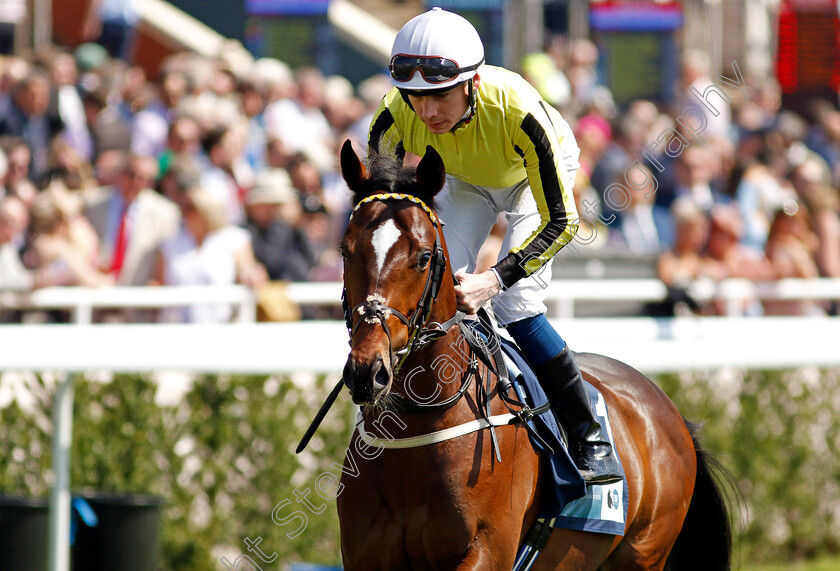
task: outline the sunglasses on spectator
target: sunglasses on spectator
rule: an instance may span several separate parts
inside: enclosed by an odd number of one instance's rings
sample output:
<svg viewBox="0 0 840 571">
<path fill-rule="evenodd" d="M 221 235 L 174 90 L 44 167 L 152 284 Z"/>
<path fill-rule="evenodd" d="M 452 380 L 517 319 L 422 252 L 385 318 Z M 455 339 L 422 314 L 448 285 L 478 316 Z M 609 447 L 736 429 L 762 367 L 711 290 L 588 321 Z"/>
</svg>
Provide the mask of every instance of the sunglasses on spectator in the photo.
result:
<svg viewBox="0 0 840 571">
<path fill-rule="evenodd" d="M 441 57 L 417 56 L 398 54 L 391 59 L 389 70 L 393 79 L 400 82 L 406 82 L 410 80 L 415 72 L 419 71 L 425 80 L 429 83 L 443 83 L 455 78 L 461 73 L 477 69 L 484 62 L 482 61 L 474 65 L 462 68 L 453 60 Z"/>
</svg>

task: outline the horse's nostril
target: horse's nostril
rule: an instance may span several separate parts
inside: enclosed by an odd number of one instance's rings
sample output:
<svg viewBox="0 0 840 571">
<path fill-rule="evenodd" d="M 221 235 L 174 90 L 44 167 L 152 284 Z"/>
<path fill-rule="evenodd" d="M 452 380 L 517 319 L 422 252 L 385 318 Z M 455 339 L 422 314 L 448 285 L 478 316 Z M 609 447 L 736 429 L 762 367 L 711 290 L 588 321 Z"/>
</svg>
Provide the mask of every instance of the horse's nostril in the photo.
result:
<svg viewBox="0 0 840 571">
<path fill-rule="evenodd" d="M 343 372 L 343 380 L 345 385 L 352 391 L 354 387 L 355 368 L 351 359 L 348 359 L 344 367 Z"/>
<path fill-rule="evenodd" d="M 382 366 L 374 373 L 373 378 L 373 389 L 374 393 L 378 393 L 383 391 L 387 388 L 389 384 L 391 379 L 391 375 L 389 370 L 386 367 Z"/>
</svg>

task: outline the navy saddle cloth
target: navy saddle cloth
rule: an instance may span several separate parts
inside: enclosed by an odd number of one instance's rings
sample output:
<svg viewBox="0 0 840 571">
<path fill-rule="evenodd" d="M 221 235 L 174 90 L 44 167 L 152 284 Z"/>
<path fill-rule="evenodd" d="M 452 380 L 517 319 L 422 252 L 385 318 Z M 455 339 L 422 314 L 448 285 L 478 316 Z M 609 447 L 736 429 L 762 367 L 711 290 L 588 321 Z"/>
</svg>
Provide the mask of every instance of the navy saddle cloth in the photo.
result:
<svg viewBox="0 0 840 571">
<path fill-rule="evenodd" d="M 553 454 L 548 453 L 537 439 L 531 438 L 533 445 L 541 452 L 546 476 L 543 480 L 542 503 L 539 517 L 549 519 L 556 518 L 555 527 L 564 527 L 604 533 L 623 534 L 623 523 L 626 516 L 627 481 L 606 485 L 587 486 L 568 453 L 564 435 L 550 411 L 530 419 L 529 424 L 552 450 Z M 535 408 L 547 402 L 547 398 L 534 373 L 516 345 L 508 339 L 500 337 L 501 346 L 505 356 L 511 380 L 518 399 Z M 591 384 L 584 380 L 592 404 L 598 403 L 595 409 L 605 433 L 613 440 L 602 396 Z M 616 496 L 620 496 L 621 501 L 616 503 Z M 613 452 L 618 454 L 614 445 Z"/>
</svg>

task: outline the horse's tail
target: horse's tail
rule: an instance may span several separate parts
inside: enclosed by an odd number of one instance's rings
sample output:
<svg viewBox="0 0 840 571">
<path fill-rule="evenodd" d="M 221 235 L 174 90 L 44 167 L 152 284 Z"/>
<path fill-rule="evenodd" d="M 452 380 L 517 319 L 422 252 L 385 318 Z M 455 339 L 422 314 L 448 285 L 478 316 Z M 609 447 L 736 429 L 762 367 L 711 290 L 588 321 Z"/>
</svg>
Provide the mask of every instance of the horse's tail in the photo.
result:
<svg viewBox="0 0 840 571">
<path fill-rule="evenodd" d="M 697 427 L 686 421 L 692 436 L 697 460 L 697 470 L 694 490 L 688 511 L 680 533 L 668 558 L 666 569 L 676 571 L 713 571 L 730 569 L 730 563 L 732 551 L 732 521 L 730 511 L 730 498 L 726 492 L 737 492 L 732 475 L 718 461 L 702 448 L 697 437 Z"/>
</svg>

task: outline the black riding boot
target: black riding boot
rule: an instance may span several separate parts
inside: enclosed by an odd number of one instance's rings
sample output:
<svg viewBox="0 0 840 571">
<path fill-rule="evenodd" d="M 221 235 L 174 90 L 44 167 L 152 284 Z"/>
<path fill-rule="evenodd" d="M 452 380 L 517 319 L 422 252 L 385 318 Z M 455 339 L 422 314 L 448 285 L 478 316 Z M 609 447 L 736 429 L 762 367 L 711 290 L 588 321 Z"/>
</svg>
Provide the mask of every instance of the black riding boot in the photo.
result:
<svg viewBox="0 0 840 571">
<path fill-rule="evenodd" d="M 622 470 L 609 442 L 596 417 L 578 367 L 570 350 L 566 346 L 561 352 L 547 362 L 535 367 L 538 378 L 548 397 L 557 418 L 568 432 L 571 456 L 586 482 L 601 484 L 623 480 Z"/>
</svg>

